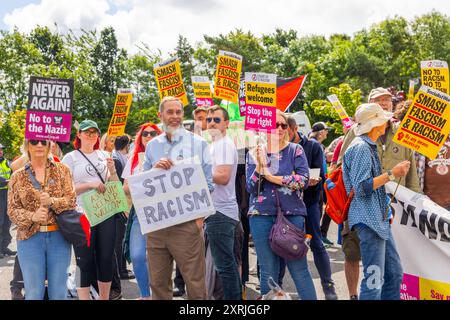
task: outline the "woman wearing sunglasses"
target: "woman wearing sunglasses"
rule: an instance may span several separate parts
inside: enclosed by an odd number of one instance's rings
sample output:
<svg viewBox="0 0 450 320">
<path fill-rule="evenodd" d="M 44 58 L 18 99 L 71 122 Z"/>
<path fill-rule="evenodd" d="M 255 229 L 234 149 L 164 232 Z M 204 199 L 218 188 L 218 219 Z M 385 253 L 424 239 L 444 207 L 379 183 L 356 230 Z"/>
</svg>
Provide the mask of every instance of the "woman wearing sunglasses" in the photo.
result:
<svg viewBox="0 0 450 320">
<path fill-rule="evenodd" d="M 100 131 L 96 122 L 89 120 L 84 120 L 80 124 L 74 143 L 75 150 L 69 153 L 63 158 L 62 162 L 68 166 L 72 173 L 77 195 L 77 204 L 82 207 L 81 195 L 86 192 L 92 190 L 96 190 L 101 193 L 104 193 L 106 189 L 105 184 L 108 181 L 118 181 L 118 179 L 113 159 L 106 155 L 104 151 L 99 151 L 99 139 Z M 116 231 L 115 217 L 113 216 L 91 228 L 91 236 L 88 245 L 74 248 L 77 265 L 81 273 L 79 285 L 77 289 L 79 300 L 90 300 L 90 286 L 97 278 L 100 300 L 109 300 L 110 289 L 113 272 L 113 260 Z"/>
<path fill-rule="evenodd" d="M 133 269 L 141 295 L 142 300 L 151 299 L 150 284 L 146 253 L 146 236 L 142 235 L 140 229 L 140 225 L 133 206 L 128 217 L 127 230 L 124 246 L 124 254 L 127 260 L 132 263 Z M 142 172 L 142 161 L 146 148 L 148 142 L 161 133 L 160 129 L 154 123 L 145 123 L 140 128 L 135 139 L 135 146 L 127 163 L 123 171 L 122 178 L 124 178 L 124 190 L 127 195 L 130 194 L 127 177 Z"/>
<path fill-rule="evenodd" d="M 71 256 L 71 246 L 61 234 L 56 223 L 55 215 L 67 210 L 72 210 L 76 208 L 76 194 L 69 169 L 64 165 L 49 159 L 50 141 L 25 140 L 23 148 L 29 159 L 29 163 L 13 174 L 9 183 L 8 200 L 8 214 L 12 222 L 18 226 L 17 235 L 17 241 L 18 257 L 22 271 L 27 300 L 43 300 L 45 292 L 45 280 L 48 279 L 48 295 L 50 300 L 62 300 L 66 298 L 67 288 L 66 284 L 68 275 L 67 270 L 70 264 Z"/>
<path fill-rule="evenodd" d="M 276 220 L 277 210 L 277 193 L 279 198 L 281 209 L 286 218 L 298 228 L 304 231 L 306 208 L 302 198 L 302 191 L 307 187 L 309 176 L 308 164 L 303 149 L 300 145 L 289 142 L 287 118 L 283 113 L 277 111 L 276 118 L 276 129 L 268 133 L 267 147 L 259 145 L 251 152 L 247 153 L 246 166 L 246 177 L 247 189 L 250 194 L 249 223 L 255 246 L 260 272 L 261 294 L 263 295 L 269 292 L 268 278 L 278 279 L 281 258 L 272 251 L 269 241 L 269 234 Z M 305 256 L 298 260 L 286 260 L 287 266 L 294 281 L 299 297 L 303 300 L 317 300 L 316 294 Z"/>
</svg>

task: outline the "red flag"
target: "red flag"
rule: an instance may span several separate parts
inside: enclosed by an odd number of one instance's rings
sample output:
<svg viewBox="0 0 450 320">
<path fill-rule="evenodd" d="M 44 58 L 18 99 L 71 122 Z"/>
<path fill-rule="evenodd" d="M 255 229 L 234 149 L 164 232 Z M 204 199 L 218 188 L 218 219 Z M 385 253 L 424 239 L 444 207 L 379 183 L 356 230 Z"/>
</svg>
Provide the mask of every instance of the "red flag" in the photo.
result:
<svg viewBox="0 0 450 320">
<path fill-rule="evenodd" d="M 307 75 L 302 75 L 302 76 L 290 78 L 283 78 L 277 77 L 277 107 L 280 111 L 285 112 L 289 108 L 296 98 L 300 91 L 303 85 Z"/>
</svg>

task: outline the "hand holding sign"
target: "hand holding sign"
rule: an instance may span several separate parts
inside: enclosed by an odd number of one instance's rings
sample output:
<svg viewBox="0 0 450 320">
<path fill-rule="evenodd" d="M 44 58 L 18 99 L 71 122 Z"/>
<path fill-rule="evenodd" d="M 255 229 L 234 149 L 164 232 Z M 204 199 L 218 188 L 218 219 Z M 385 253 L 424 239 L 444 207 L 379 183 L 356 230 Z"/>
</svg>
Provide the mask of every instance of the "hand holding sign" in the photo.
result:
<svg viewBox="0 0 450 320">
<path fill-rule="evenodd" d="M 407 160 L 399 163 L 395 166 L 392 169 L 392 174 L 397 178 L 403 177 L 406 176 L 410 168 L 411 162 Z"/>
<path fill-rule="evenodd" d="M 265 167 L 267 166 L 267 157 L 265 148 L 261 145 L 258 145 L 256 148 L 257 161 L 260 166 Z"/>
<path fill-rule="evenodd" d="M 172 160 L 167 158 L 161 158 L 154 166 L 154 168 L 166 170 L 170 170 L 170 169 L 174 164 Z"/>
<path fill-rule="evenodd" d="M 43 191 L 40 195 L 40 200 L 42 208 L 43 207 L 48 207 L 50 204 L 50 197 L 48 193 L 44 192 Z"/>
<path fill-rule="evenodd" d="M 114 160 L 112 158 L 108 158 L 106 159 L 107 163 L 107 167 L 110 172 L 114 172 L 116 171 L 115 166 Z"/>
<path fill-rule="evenodd" d="M 250 154 L 252 158 L 254 163 L 257 164 L 257 167 L 261 167 L 263 168 L 267 166 L 267 159 L 265 147 L 261 145 L 257 145 L 254 149 L 250 151 Z"/>
<path fill-rule="evenodd" d="M 48 209 L 42 206 L 37 209 L 37 211 L 32 215 L 31 219 L 32 221 L 41 224 L 46 223 L 48 219 Z"/>
<path fill-rule="evenodd" d="M 97 190 L 97 192 L 102 193 L 104 193 L 106 189 L 105 183 L 104 185 L 102 182 L 92 182 L 91 184 L 91 188 Z"/>
</svg>

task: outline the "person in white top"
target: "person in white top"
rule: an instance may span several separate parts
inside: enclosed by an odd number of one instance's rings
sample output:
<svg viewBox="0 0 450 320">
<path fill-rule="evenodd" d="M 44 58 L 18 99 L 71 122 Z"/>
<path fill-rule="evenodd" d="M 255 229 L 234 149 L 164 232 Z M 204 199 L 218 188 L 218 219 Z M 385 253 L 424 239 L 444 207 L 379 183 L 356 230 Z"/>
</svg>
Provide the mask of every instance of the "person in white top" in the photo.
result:
<svg viewBox="0 0 450 320">
<path fill-rule="evenodd" d="M 127 230 L 124 245 L 124 254 L 126 259 L 132 263 L 133 269 L 141 295 L 141 300 L 151 300 L 150 282 L 147 259 L 146 248 L 146 237 L 141 232 L 139 221 L 133 205 L 130 211 L 127 224 Z M 142 172 L 142 168 L 143 158 L 146 148 L 148 142 L 161 133 L 161 130 L 154 124 L 149 122 L 142 125 L 136 135 L 135 142 L 135 147 L 128 160 L 123 171 L 122 176 L 124 180 L 124 190 L 127 195 L 131 195 L 128 184 L 128 177 Z"/>
<path fill-rule="evenodd" d="M 219 275 L 222 281 L 224 296 L 224 300 L 242 300 L 242 292 L 241 281 L 237 263 L 234 252 L 235 231 L 239 221 L 239 211 L 236 199 L 235 188 L 235 179 L 237 170 L 238 158 L 236 147 L 230 138 L 225 135 L 229 124 L 229 115 L 225 108 L 218 106 L 214 106 L 208 109 L 207 118 L 207 126 L 212 139 L 211 151 L 213 180 L 215 187 L 212 193 L 212 199 L 217 212 L 205 219 L 205 232 L 208 238 L 212 256 Z"/>
<path fill-rule="evenodd" d="M 99 141 L 100 131 L 96 123 L 91 120 L 84 120 L 80 124 L 76 139 L 74 145 L 76 150 L 69 153 L 63 158 L 62 163 L 68 166 L 72 173 L 77 197 L 77 204 L 82 207 L 81 195 L 86 192 L 95 189 L 100 192 L 105 192 L 106 188 L 104 184 L 108 181 L 118 181 L 119 179 L 116 172 L 114 162 L 105 152 L 99 150 Z M 114 216 L 91 228 L 90 246 L 86 246 L 74 247 L 76 258 L 77 266 L 81 272 L 79 286 L 77 289 L 79 300 L 90 300 L 90 287 L 97 277 L 100 300 L 109 300 L 110 289 L 113 272 L 113 257 L 116 232 L 115 221 Z"/>
</svg>

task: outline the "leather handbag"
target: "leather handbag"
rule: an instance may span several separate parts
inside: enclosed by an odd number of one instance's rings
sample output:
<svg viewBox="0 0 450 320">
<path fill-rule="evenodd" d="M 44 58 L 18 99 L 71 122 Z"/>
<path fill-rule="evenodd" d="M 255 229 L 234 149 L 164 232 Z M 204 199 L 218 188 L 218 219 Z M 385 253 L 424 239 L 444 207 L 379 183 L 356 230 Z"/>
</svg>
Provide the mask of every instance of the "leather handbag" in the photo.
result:
<svg viewBox="0 0 450 320">
<path fill-rule="evenodd" d="M 83 223 L 83 215 L 85 214 L 76 210 L 68 210 L 64 211 L 57 215 L 55 215 L 59 230 L 65 239 L 75 247 L 84 246 L 88 244 L 88 240 L 90 237 L 90 229 L 89 224 Z"/>
<path fill-rule="evenodd" d="M 308 247 L 305 242 L 306 238 L 306 234 L 289 221 L 283 214 L 281 208 L 277 190 L 275 190 L 277 205 L 277 216 L 275 224 L 272 227 L 269 237 L 270 247 L 277 255 L 288 260 L 297 260 L 305 257 L 308 251 Z"/>
</svg>

